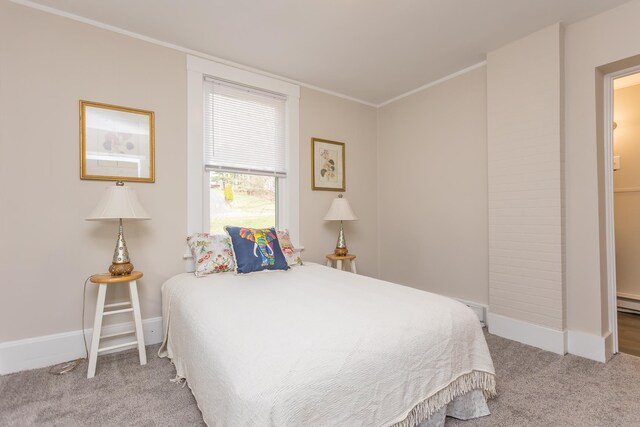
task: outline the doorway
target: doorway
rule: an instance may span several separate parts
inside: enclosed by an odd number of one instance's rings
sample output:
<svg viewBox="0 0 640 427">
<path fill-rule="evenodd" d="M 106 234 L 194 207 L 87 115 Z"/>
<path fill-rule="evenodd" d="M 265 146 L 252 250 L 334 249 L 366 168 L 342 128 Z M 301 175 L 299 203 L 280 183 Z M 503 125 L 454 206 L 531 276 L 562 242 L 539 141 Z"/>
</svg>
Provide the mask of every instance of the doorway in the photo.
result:
<svg viewBox="0 0 640 427">
<path fill-rule="evenodd" d="M 617 316 L 617 347 L 620 352 L 640 356 L 640 70 L 633 70 L 617 76 L 612 76 L 611 87 L 612 100 L 611 144 L 609 152 L 612 156 L 612 183 L 613 197 L 612 203 L 615 250 L 615 309 Z"/>
</svg>

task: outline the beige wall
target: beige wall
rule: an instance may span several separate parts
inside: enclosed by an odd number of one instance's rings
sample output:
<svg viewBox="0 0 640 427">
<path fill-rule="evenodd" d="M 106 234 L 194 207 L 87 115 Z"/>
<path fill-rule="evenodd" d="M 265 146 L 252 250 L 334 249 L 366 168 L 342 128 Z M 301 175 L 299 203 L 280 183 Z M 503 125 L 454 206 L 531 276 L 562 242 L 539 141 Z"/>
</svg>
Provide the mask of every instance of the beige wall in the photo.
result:
<svg viewBox="0 0 640 427">
<path fill-rule="evenodd" d="M 3 274 L 0 285 L 0 342 L 77 330 L 80 326 L 83 280 L 91 274 L 103 271 L 109 266 L 116 235 L 116 224 L 84 221 L 110 183 L 79 180 L 78 100 L 84 99 L 151 110 L 156 112 L 156 182 L 152 184 L 131 184 L 153 220 L 125 224 L 127 241 L 134 265 L 146 274 L 139 284 L 143 319 L 161 315 L 160 286 L 167 278 L 184 270 L 183 254 L 186 229 L 186 59 L 183 53 L 0 0 L 0 230 L 2 241 L 0 252 Z M 347 142 L 347 195 L 361 221 L 346 226 L 349 248 L 358 255 L 359 266 L 364 274 L 376 275 L 377 236 L 370 231 L 377 228 L 375 182 L 376 147 L 375 109 L 310 90 L 303 90 L 301 100 L 301 238 L 307 260 L 322 261 L 335 245 L 337 227 L 321 220 L 336 192 L 311 192 L 309 138 L 315 136 Z M 89 284 L 86 319 L 88 326 L 92 325 L 96 288 Z"/>
<path fill-rule="evenodd" d="M 0 181 L 2 188 L 0 212 L 2 276 L 0 306 L 0 342 L 80 329 L 83 281 L 91 274 L 105 271 L 110 263 L 117 231 L 117 223 L 84 221 L 110 183 L 79 180 L 78 101 L 84 99 L 151 110 L 156 112 L 156 184 L 131 184 L 153 220 L 125 224 L 125 232 L 133 264 L 146 274 L 139 284 L 143 318 L 160 315 L 160 284 L 181 269 L 186 218 L 186 152 L 184 143 L 186 132 L 186 75 L 184 55 L 124 36 L 2 1 L 0 5 L 0 114 L 2 131 Z M 86 322 L 91 326 L 96 289 L 89 284 Z"/>
<path fill-rule="evenodd" d="M 378 140 L 380 267 L 381 278 L 423 289 L 484 304 L 488 303 L 487 205 L 486 69 L 482 67 L 380 108 L 378 115 Z"/>
<path fill-rule="evenodd" d="M 617 292 L 629 295 L 636 295 L 640 300 L 640 264 L 637 259 L 640 251 L 640 85 L 635 85 L 614 91 L 614 119 L 618 125 L 614 132 L 614 156 L 620 156 L 622 169 L 614 172 L 614 195 L 616 258 L 616 272 Z"/>
<path fill-rule="evenodd" d="M 488 136 L 489 276 L 490 312 L 560 330 L 564 329 L 563 257 L 562 234 L 561 94 L 561 34 L 559 25 L 554 25 L 489 53 L 487 58 Z"/>
<path fill-rule="evenodd" d="M 632 1 L 617 8 L 580 22 L 567 26 L 565 30 L 565 142 L 566 262 L 567 317 L 568 329 L 599 335 L 606 333 L 608 313 L 605 254 L 603 198 L 603 172 L 602 113 L 596 109 L 601 103 L 601 78 L 598 67 L 640 54 L 640 1 Z"/>
<path fill-rule="evenodd" d="M 305 88 L 301 88 L 300 111 L 300 217 L 301 241 L 305 247 L 303 259 L 324 263 L 326 254 L 331 253 L 335 247 L 340 224 L 332 221 L 322 221 L 332 201 L 339 193 L 331 191 L 311 191 L 311 138 L 316 137 L 345 143 L 346 192 L 344 193 L 359 220 L 344 222 L 346 240 L 349 251 L 357 256 L 358 273 L 376 277 L 378 273 L 377 251 L 378 239 L 376 232 L 378 224 L 376 187 L 378 180 L 377 172 L 376 131 L 376 109 L 357 103 Z"/>
</svg>

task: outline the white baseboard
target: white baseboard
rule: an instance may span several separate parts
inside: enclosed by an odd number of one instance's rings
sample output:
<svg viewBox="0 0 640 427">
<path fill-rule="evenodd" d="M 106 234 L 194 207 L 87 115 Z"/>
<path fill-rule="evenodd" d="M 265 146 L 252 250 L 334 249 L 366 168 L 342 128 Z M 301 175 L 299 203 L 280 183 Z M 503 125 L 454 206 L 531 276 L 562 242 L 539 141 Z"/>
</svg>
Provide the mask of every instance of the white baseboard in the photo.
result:
<svg viewBox="0 0 640 427">
<path fill-rule="evenodd" d="M 566 354 L 566 348 L 567 336 L 566 331 L 557 330 L 538 325 L 489 312 L 487 318 L 490 333 L 505 338 L 536 347 L 562 355 Z"/>
<path fill-rule="evenodd" d="M 568 353 L 601 362 L 606 362 L 612 355 L 612 334 L 608 333 L 604 336 L 600 336 L 577 331 L 567 330 L 561 331 L 500 315 L 493 313 L 488 313 L 488 318 L 489 333 L 563 355 Z"/>
<path fill-rule="evenodd" d="M 571 354 L 583 357 L 605 363 L 612 354 L 611 345 L 612 334 L 608 333 L 603 337 L 578 331 L 568 331 L 568 352 Z"/>
<path fill-rule="evenodd" d="M 0 343 L 0 375 L 50 366 L 86 356 L 81 330 L 69 332 L 20 340 Z M 143 319 L 143 330 L 146 345 L 156 344 L 162 341 L 162 317 Z M 124 322 L 116 324 L 103 326 L 102 331 L 104 335 L 117 333 L 134 329 L 133 322 Z M 130 337 L 112 338 L 110 343 L 117 344 L 131 341 Z M 90 345 L 93 329 L 85 329 L 88 347 Z"/>
<path fill-rule="evenodd" d="M 613 333 L 609 332 L 605 335 L 604 339 L 605 355 L 605 361 L 609 361 L 614 354 L 613 351 Z"/>
<path fill-rule="evenodd" d="M 640 311 L 640 300 L 635 299 L 630 297 L 632 296 L 628 294 L 622 294 L 618 293 L 617 298 L 617 307 L 629 310 L 636 311 Z"/>
</svg>

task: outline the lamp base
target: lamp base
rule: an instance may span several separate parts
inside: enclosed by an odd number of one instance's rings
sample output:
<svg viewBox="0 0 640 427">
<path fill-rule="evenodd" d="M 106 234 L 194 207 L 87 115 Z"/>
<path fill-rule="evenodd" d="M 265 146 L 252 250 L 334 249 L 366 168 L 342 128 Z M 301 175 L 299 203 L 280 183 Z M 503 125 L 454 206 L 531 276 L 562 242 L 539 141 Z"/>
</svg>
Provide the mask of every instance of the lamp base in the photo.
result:
<svg viewBox="0 0 640 427">
<path fill-rule="evenodd" d="M 336 247 L 334 251 L 334 254 L 337 256 L 345 256 L 348 254 L 348 250 L 345 246 L 344 248 L 340 248 Z"/>
<path fill-rule="evenodd" d="M 345 256 L 348 254 L 348 250 L 346 246 L 346 241 L 344 236 L 343 223 L 341 219 L 340 224 L 340 229 L 338 238 L 335 250 L 334 249 L 334 254 L 337 256 Z"/>
<path fill-rule="evenodd" d="M 129 262 L 125 263 L 112 263 L 112 264 L 109 268 L 109 272 L 110 272 L 112 276 L 122 276 L 131 274 L 134 268 L 133 264 Z"/>
</svg>

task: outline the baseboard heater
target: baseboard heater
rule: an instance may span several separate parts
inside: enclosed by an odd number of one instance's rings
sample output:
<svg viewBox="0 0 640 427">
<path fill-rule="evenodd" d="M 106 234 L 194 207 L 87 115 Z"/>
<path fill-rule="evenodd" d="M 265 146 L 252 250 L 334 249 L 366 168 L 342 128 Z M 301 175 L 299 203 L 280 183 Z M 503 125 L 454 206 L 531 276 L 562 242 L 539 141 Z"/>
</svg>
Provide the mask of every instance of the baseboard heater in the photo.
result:
<svg viewBox="0 0 640 427">
<path fill-rule="evenodd" d="M 618 310 L 623 312 L 640 313 L 640 295 L 624 293 L 617 293 L 617 306 Z"/>
<path fill-rule="evenodd" d="M 476 303 L 464 300 L 458 298 L 454 298 L 466 305 L 474 311 L 483 327 L 486 326 L 486 315 L 487 307 L 483 305 Z"/>
</svg>

